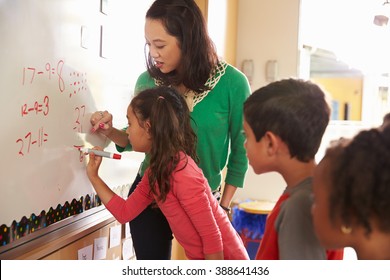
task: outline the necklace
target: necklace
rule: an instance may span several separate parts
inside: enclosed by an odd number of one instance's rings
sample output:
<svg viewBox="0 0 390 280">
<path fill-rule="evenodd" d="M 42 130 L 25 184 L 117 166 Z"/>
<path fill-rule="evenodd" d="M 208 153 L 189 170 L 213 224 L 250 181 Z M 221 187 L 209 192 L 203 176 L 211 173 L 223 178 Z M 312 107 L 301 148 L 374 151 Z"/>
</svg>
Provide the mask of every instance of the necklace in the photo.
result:
<svg viewBox="0 0 390 280">
<path fill-rule="evenodd" d="M 208 94 L 216 85 L 224 74 L 227 67 L 227 63 L 223 61 L 219 61 L 221 62 L 217 64 L 216 69 L 211 73 L 210 77 L 205 84 L 209 87 L 209 89 L 197 94 L 195 91 L 188 89 L 183 93 L 184 98 L 185 97 L 187 105 L 190 111 L 191 112 L 192 112 L 195 106 L 205 98 Z M 157 86 L 159 86 L 162 84 L 160 80 L 154 79 Z"/>
</svg>

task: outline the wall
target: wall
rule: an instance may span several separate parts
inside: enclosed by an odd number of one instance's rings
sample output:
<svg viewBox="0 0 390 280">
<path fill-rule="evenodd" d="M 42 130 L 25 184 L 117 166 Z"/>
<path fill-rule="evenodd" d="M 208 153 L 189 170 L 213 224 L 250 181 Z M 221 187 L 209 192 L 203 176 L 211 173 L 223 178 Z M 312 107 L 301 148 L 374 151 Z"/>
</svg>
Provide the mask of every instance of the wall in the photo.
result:
<svg viewBox="0 0 390 280">
<path fill-rule="evenodd" d="M 268 60 L 278 60 L 278 70 L 276 79 L 294 77 L 309 78 L 306 59 L 301 38 L 300 17 L 302 1 L 298 0 L 276 0 L 272 1 L 260 0 L 240 0 L 238 7 L 237 50 L 236 62 L 239 69 L 243 60 L 251 58 L 254 62 L 254 74 L 251 86 L 253 91 L 269 83 L 265 77 L 265 65 Z M 267 200 L 276 201 L 286 186 L 282 176 L 274 172 L 258 175 L 254 174 L 253 169 L 249 166 L 245 182 L 244 188 L 237 191 L 234 198 L 235 202 L 250 199 Z M 368 123 L 346 122 L 331 121 L 324 135 L 321 146 L 316 156 L 317 162 L 321 159 L 330 141 L 342 137 L 353 137 L 359 130 L 372 126 Z M 378 107 L 370 101 L 367 94 L 363 94 L 362 101 L 363 106 Z M 365 81 L 362 92 L 371 91 L 373 86 Z M 306 25 L 311 24 L 306 21 Z"/>
<path fill-rule="evenodd" d="M 252 89 L 256 89 L 266 84 L 265 75 L 265 65 L 268 60 L 278 60 L 278 78 L 297 76 L 298 66 L 299 9 L 300 5 L 300 0 L 276 0 L 272 1 L 260 0 L 240 0 L 238 7 L 237 51 L 237 64 L 239 67 L 244 59 L 253 59 L 255 68 Z"/>
<path fill-rule="evenodd" d="M 208 14 L 211 15 L 207 18 L 209 34 L 216 46 L 219 57 L 220 56 L 226 61 L 231 64 L 236 66 L 237 29 L 238 5 L 238 0 L 221 0 L 217 1 L 208 1 Z"/>
<path fill-rule="evenodd" d="M 337 120 L 345 120 L 345 113 L 348 117 L 347 120 L 357 121 L 361 120 L 362 102 L 363 81 L 361 77 L 317 77 L 312 79 L 313 81 L 319 84 L 328 92 L 329 92 L 333 100 L 338 102 L 338 109 L 334 108 L 338 112 L 337 116 Z M 344 104 L 349 103 L 349 112 L 345 112 Z"/>
<path fill-rule="evenodd" d="M 275 0 L 271 1 L 263 0 L 239 0 L 238 5 L 237 51 L 236 61 L 239 68 L 243 60 L 248 59 L 254 59 L 254 72 L 253 81 L 251 85 L 252 91 L 268 83 L 265 78 L 265 67 L 267 60 L 278 60 L 278 73 L 277 78 L 298 77 L 298 70 L 299 50 L 298 46 L 299 30 L 299 16 L 300 0 Z M 285 186 L 284 181 L 281 176 L 275 173 L 264 174 L 259 176 L 255 175 L 251 167 L 248 168 L 244 189 L 236 191 L 235 200 L 243 200 L 248 198 L 255 199 L 262 199 L 275 201 L 278 198 Z"/>
</svg>

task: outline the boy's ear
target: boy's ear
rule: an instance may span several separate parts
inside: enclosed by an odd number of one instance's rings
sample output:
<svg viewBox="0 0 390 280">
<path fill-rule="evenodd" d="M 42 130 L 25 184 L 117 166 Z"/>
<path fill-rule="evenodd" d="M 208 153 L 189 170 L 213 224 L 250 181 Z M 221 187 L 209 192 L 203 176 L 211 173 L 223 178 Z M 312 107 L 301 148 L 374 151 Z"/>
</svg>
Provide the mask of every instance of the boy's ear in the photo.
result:
<svg viewBox="0 0 390 280">
<path fill-rule="evenodd" d="M 275 155 L 277 152 L 279 148 L 281 139 L 277 135 L 270 131 L 267 131 L 264 136 L 266 140 L 267 150 L 268 155 Z"/>
</svg>

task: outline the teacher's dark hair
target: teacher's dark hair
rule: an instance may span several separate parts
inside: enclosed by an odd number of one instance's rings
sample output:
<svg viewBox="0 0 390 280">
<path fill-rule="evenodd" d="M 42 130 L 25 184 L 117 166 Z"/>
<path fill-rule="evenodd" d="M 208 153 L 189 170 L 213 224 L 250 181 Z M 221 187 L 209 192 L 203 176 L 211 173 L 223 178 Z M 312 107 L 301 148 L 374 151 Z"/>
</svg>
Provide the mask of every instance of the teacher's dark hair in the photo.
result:
<svg viewBox="0 0 390 280">
<path fill-rule="evenodd" d="M 151 76 L 161 81 L 163 85 L 178 85 L 182 83 L 188 88 L 198 93 L 202 92 L 209 89 L 205 84 L 212 72 L 218 62 L 218 58 L 215 46 L 209 36 L 204 18 L 197 4 L 192 0 L 155 0 L 145 15 L 147 19 L 159 20 L 165 28 L 166 32 L 177 39 L 181 52 L 181 60 L 178 71 L 175 70 L 166 74 L 162 73 L 158 68 L 154 66 L 153 60 L 149 53 L 146 53 L 147 69 Z"/>
</svg>

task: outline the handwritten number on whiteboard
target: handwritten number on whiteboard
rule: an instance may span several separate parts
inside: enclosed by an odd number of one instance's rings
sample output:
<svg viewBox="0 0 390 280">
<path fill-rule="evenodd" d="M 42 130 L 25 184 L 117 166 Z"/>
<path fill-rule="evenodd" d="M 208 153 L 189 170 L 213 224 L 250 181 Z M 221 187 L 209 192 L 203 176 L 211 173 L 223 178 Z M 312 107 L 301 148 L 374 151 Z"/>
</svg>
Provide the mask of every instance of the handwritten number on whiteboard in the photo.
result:
<svg viewBox="0 0 390 280">
<path fill-rule="evenodd" d="M 24 143 L 22 139 L 17 139 L 16 143 L 21 142 L 21 147 L 19 151 L 19 154 L 23 156 L 24 155 L 23 151 Z"/>
<path fill-rule="evenodd" d="M 22 111 L 21 109 L 22 113 L 21 111 L 22 115 L 23 116 L 28 114 L 27 108 L 27 104 L 24 104 L 22 107 Z"/>
<path fill-rule="evenodd" d="M 38 147 L 42 147 L 44 143 L 48 141 L 48 134 L 44 132 L 44 127 L 40 127 L 38 133 L 33 135 L 30 131 L 25 135 L 24 140 L 21 138 L 17 139 L 15 143 L 20 143 L 21 146 L 19 150 L 18 154 L 24 156 L 25 153 L 29 153 L 30 152 L 30 148 L 34 145 Z"/>
<path fill-rule="evenodd" d="M 80 134 L 82 131 L 82 126 L 80 120 L 80 119 L 84 117 L 85 113 L 85 105 L 82 105 L 80 108 L 78 107 L 75 108 L 76 116 L 75 125 L 74 130 L 77 130 Z"/>
<path fill-rule="evenodd" d="M 51 71 L 52 71 L 50 63 L 46 63 L 45 68 L 49 75 L 49 80 L 51 80 Z"/>
<path fill-rule="evenodd" d="M 36 69 L 31 67 L 26 68 L 31 71 L 32 71 L 32 75 L 31 78 L 30 83 L 34 83 L 33 82 L 35 75 L 35 73 Z"/>
<path fill-rule="evenodd" d="M 31 152 L 30 151 L 31 141 L 31 132 L 30 132 L 26 134 L 25 139 L 29 138 L 28 139 L 28 144 L 27 153 Z"/>
<path fill-rule="evenodd" d="M 44 98 L 44 103 L 46 110 L 43 112 L 44 116 L 47 116 L 49 112 L 49 98 L 50 97 L 46 96 Z"/>
<path fill-rule="evenodd" d="M 52 74 L 57 74 L 58 78 L 58 86 L 61 93 L 65 90 L 65 83 L 63 79 L 62 74 L 64 64 L 64 60 L 59 60 L 57 64 L 57 68 L 53 67 L 52 67 L 50 63 L 46 63 L 45 65 L 45 69 L 48 74 L 48 79 L 51 80 Z M 33 84 L 35 77 L 36 72 L 38 76 L 44 74 L 44 71 L 37 70 L 35 67 L 23 67 L 22 85 L 25 85 L 26 79 L 26 75 L 29 73 L 25 71 L 27 70 L 32 73 L 31 74 L 30 84 Z"/>
<path fill-rule="evenodd" d="M 21 111 L 22 117 L 29 114 L 29 112 L 35 111 L 36 114 L 43 112 L 44 116 L 47 116 L 49 112 L 49 97 L 47 96 L 45 96 L 43 102 L 43 104 L 41 104 L 37 101 L 36 100 L 33 107 L 29 107 L 28 104 L 23 104 L 21 108 Z"/>
<path fill-rule="evenodd" d="M 60 60 L 57 65 L 57 73 L 59 80 L 58 79 L 59 84 L 59 88 L 62 93 L 65 89 L 65 83 L 62 77 L 62 71 L 64 63 L 64 61 L 62 60 Z"/>
<path fill-rule="evenodd" d="M 41 79 L 55 80 L 58 79 L 58 88 L 62 94 L 65 90 L 65 83 L 63 75 L 64 60 L 58 60 L 55 68 L 52 64 L 48 62 L 44 64 L 44 69 L 32 67 L 23 67 L 22 85 L 35 83 Z M 48 134 L 44 132 L 44 128 L 42 127 L 38 130 L 38 134 L 29 132 L 23 137 L 16 140 L 16 144 L 21 145 L 18 154 L 22 156 L 29 153 L 31 148 L 38 147 L 42 147 L 43 144 L 48 141 Z M 49 96 L 44 96 L 43 101 L 36 100 L 29 104 L 26 103 L 21 106 L 21 113 L 22 117 L 35 112 L 35 116 L 41 113 L 47 117 L 50 111 L 49 100 L 50 102 Z M 82 105 L 75 108 L 74 130 L 81 133 L 83 130 L 82 123 L 85 116 L 86 106 Z M 75 86 L 79 86 L 78 90 L 87 88 L 83 85 L 79 83 L 86 83 L 86 79 L 80 81 L 76 81 L 72 84 Z M 85 156 L 81 155 L 80 160 L 81 162 Z M 79 73 L 77 73 L 77 77 L 79 77 Z M 76 93 L 76 88 L 73 92 Z"/>
<path fill-rule="evenodd" d="M 33 83 L 33 82 L 35 75 L 36 68 L 30 67 L 28 67 L 27 70 L 32 71 L 31 80 L 30 79 L 30 84 Z M 22 82 L 23 86 L 25 84 L 26 68 L 23 68 L 23 78 Z"/>
<path fill-rule="evenodd" d="M 16 140 L 16 143 L 21 143 L 21 147 L 19 151 L 19 154 L 23 156 L 24 156 L 23 149 L 24 151 L 24 141 L 20 138 Z M 25 137 L 23 138 L 28 139 L 28 144 L 27 153 L 31 152 L 30 151 L 31 139 L 31 132 L 27 133 Z"/>
</svg>

